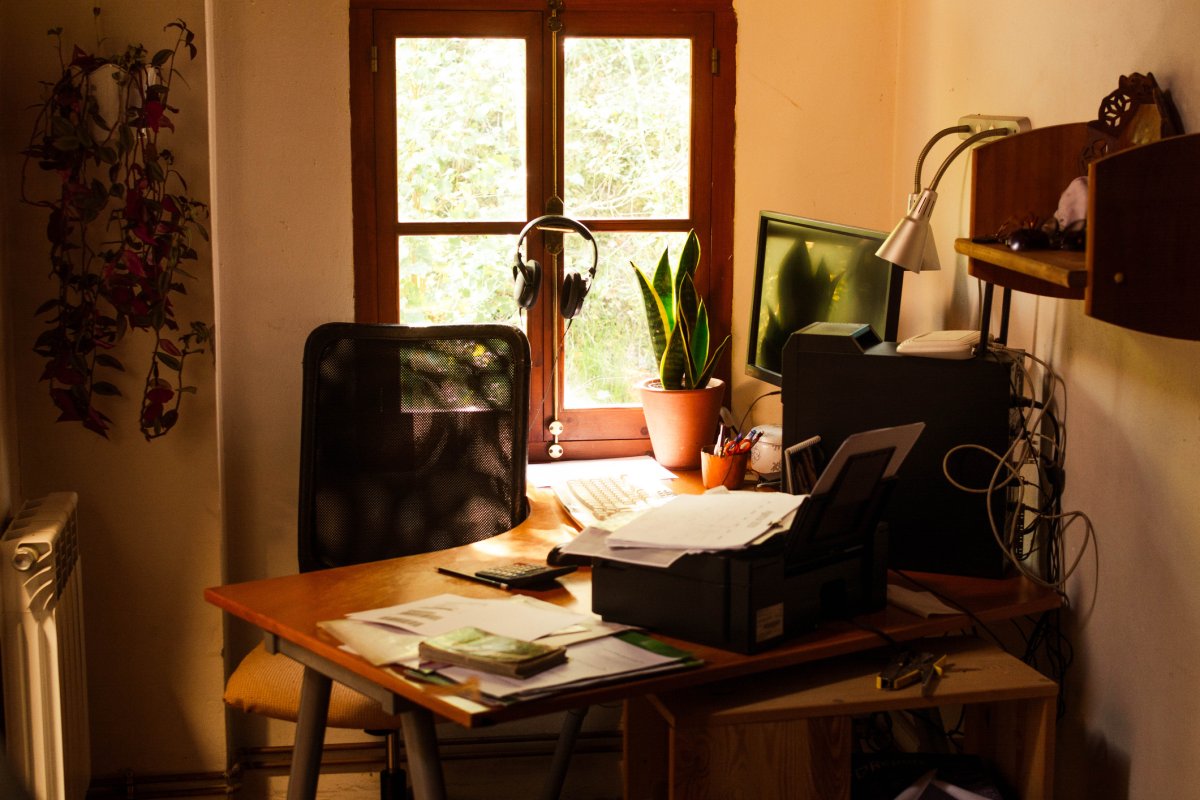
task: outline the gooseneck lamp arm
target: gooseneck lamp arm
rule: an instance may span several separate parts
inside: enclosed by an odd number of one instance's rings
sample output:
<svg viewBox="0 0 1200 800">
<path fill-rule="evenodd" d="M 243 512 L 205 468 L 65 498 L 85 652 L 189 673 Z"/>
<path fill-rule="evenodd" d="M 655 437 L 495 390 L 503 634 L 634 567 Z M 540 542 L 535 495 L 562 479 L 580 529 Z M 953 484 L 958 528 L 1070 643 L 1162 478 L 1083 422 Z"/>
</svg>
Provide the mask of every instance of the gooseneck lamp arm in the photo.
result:
<svg viewBox="0 0 1200 800">
<path fill-rule="evenodd" d="M 965 133 L 971 129 L 968 125 L 949 127 L 939 132 L 928 142 L 919 155 L 915 172 L 914 194 L 910 195 L 907 214 L 893 230 L 875 254 L 882 259 L 913 272 L 941 269 L 932 234 L 930 220 L 937 196 L 936 188 L 947 168 L 957 156 L 980 140 L 991 137 L 1008 135 L 1009 129 L 996 128 L 980 131 L 963 140 L 945 159 L 927 188 L 921 189 L 921 174 L 924 160 L 934 143 L 950 133 Z"/>
<path fill-rule="evenodd" d="M 936 190 L 937 185 L 947 168 L 956 157 L 975 143 L 986 138 L 1009 135 L 1010 130 L 999 128 L 979 131 L 961 142 L 947 157 L 939 168 L 929 186 L 929 190 Z"/>
<path fill-rule="evenodd" d="M 921 151 L 918 157 L 914 174 L 914 182 L 913 195 L 919 195 L 922 188 L 921 178 L 924 160 L 934 145 L 944 137 L 956 133 L 965 133 L 970 131 L 970 126 L 966 125 L 959 125 L 946 128 L 932 136 Z"/>
</svg>

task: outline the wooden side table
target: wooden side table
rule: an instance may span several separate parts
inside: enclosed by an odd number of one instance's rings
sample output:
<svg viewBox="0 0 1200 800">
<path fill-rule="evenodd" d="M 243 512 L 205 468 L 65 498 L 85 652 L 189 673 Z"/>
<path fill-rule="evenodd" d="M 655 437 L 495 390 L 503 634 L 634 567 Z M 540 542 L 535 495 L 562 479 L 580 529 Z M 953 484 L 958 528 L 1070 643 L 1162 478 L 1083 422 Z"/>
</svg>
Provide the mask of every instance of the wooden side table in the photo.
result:
<svg viewBox="0 0 1200 800">
<path fill-rule="evenodd" d="M 1052 796 L 1057 685 L 1024 663 L 996 647 L 973 638 L 953 637 L 913 643 L 917 649 L 948 653 L 947 668 L 933 695 L 924 697 L 918 684 L 893 692 L 876 689 L 875 677 L 889 656 L 884 650 L 626 702 L 625 726 L 626 800 L 714 800 L 733 797 L 849 799 L 851 791 L 852 717 L 873 712 L 961 705 L 965 707 L 966 750 L 988 759 L 1023 800 L 1048 799 Z"/>
</svg>

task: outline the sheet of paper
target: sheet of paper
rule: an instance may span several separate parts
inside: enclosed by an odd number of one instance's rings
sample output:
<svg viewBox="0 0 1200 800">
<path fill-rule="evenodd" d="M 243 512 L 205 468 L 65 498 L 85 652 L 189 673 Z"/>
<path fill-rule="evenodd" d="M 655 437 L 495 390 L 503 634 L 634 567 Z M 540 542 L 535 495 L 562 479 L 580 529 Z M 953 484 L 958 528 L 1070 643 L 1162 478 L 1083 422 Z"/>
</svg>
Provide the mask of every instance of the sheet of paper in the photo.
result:
<svg viewBox="0 0 1200 800">
<path fill-rule="evenodd" d="M 446 667 L 438 670 L 440 674 L 460 682 L 478 677 L 481 691 L 494 697 L 503 698 L 533 690 L 547 690 L 578 681 L 619 676 L 676 663 L 678 659 L 663 656 L 615 638 L 609 637 L 571 646 L 567 662 L 525 679 L 511 678 L 458 667 Z"/>
<path fill-rule="evenodd" d="M 402 663 L 412 663 L 418 660 L 418 646 L 424 637 L 402 632 L 393 627 L 352 619 L 338 619 L 318 623 L 318 627 L 324 629 L 345 645 L 346 649 L 357 654 L 375 666 Z"/>
<path fill-rule="evenodd" d="M 927 618 L 936 615 L 954 615 L 962 612 L 946 604 L 931 593 L 926 591 L 917 591 L 903 587 L 889 584 L 887 588 L 887 598 L 888 602 L 911 613 Z"/>
<path fill-rule="evenodd" d="M 575 539 L 563 546 L 562 553 L 603 558 L 624 563 L 658 567 L 668 567 L 687 552 L 679 549 L 645 548 L 613 548 L 608 545 L 609 530 L 589 526 L 579 533 Z"/>
<path fill-rule="evenodd" d="M 435 636 L 465 626 L 473 626 L 499 635 L 528 640 L 533 640 L 545 635 L 556 632 L 589 619 L 589 615 L 568 611 L 548 603 L 531 603 L 519 595 L 501 600 L 489 600 L 445 594 L 395 606 L 349 614 L 348 618 L 388 625 L 426 637 Z"/>
<path fill-rule="evenodd" d="M 872 452 L 894 447 L 894 452 L 885 469 L 882 477 L 889 478 L 894 476 L 925 426 L 922 421 L 910 424 L 866 431 L 848 436 L 827 464 L 812 491 L 814 495 L 825 494 L 831 489 L 847 460 L 854 455 Z"/>
<path fill-rule="evenodd" d="M 678 477 L 649 456 L 638 457 L 534 463 L 529 464 L 527 468 L 527 481 L 531 486 L 546 487 L 571 479 L 585 477 L 604 477 L 622 475 L 627 475 L 634 479 L 653 481 L 671 480 Z"/>
<path fill-rule="evenodd" d="M 611 534 L 608 541 L 609 547 L 650 547 L 691 551 L 709 551 L 743 548 L 760 537 L 801 505 L 804 496 L 764 492 L 731 492 L 679 496 L 672 502 L 644 514 Z"/>
</svg>

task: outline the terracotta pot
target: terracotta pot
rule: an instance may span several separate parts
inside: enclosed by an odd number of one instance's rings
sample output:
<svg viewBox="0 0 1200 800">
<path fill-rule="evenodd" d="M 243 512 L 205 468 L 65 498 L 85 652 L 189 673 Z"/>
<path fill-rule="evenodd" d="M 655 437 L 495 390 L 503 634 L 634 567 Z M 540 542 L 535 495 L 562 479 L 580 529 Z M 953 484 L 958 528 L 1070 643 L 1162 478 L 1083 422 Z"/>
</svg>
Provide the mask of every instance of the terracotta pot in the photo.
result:
<svg viewBox="0 0 1200 800">
<path fill-rule="evenodd" d="M 724 395 L 724 381 L 712 377 L 705 388 L 692 390 L 663 390 L 658 378 L 646 380 L 637 385 L 641 394 L 648 432 L 656 460 L 665 467 L 679 469 L 695 469 L 699 467 L 701 448 L 715 442 L 720 409 Z"/>
</svg>

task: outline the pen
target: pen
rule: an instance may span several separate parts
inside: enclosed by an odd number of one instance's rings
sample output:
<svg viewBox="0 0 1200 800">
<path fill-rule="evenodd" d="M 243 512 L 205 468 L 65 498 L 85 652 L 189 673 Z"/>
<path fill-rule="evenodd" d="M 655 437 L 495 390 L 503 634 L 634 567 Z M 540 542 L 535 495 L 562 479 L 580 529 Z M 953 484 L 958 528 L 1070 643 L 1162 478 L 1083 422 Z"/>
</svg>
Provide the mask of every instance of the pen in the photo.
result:
<svg viewBox="0 0 1200 800">
<path fill-rule="evenodd" d="M 436 567 L 439 573 L 470 580 L 498 587 L 506 590 L 510 589 L 509 584 L 476 575 L 468 574 L 464 572 L 458 572 L 442 567 Z"/>
</svg>

